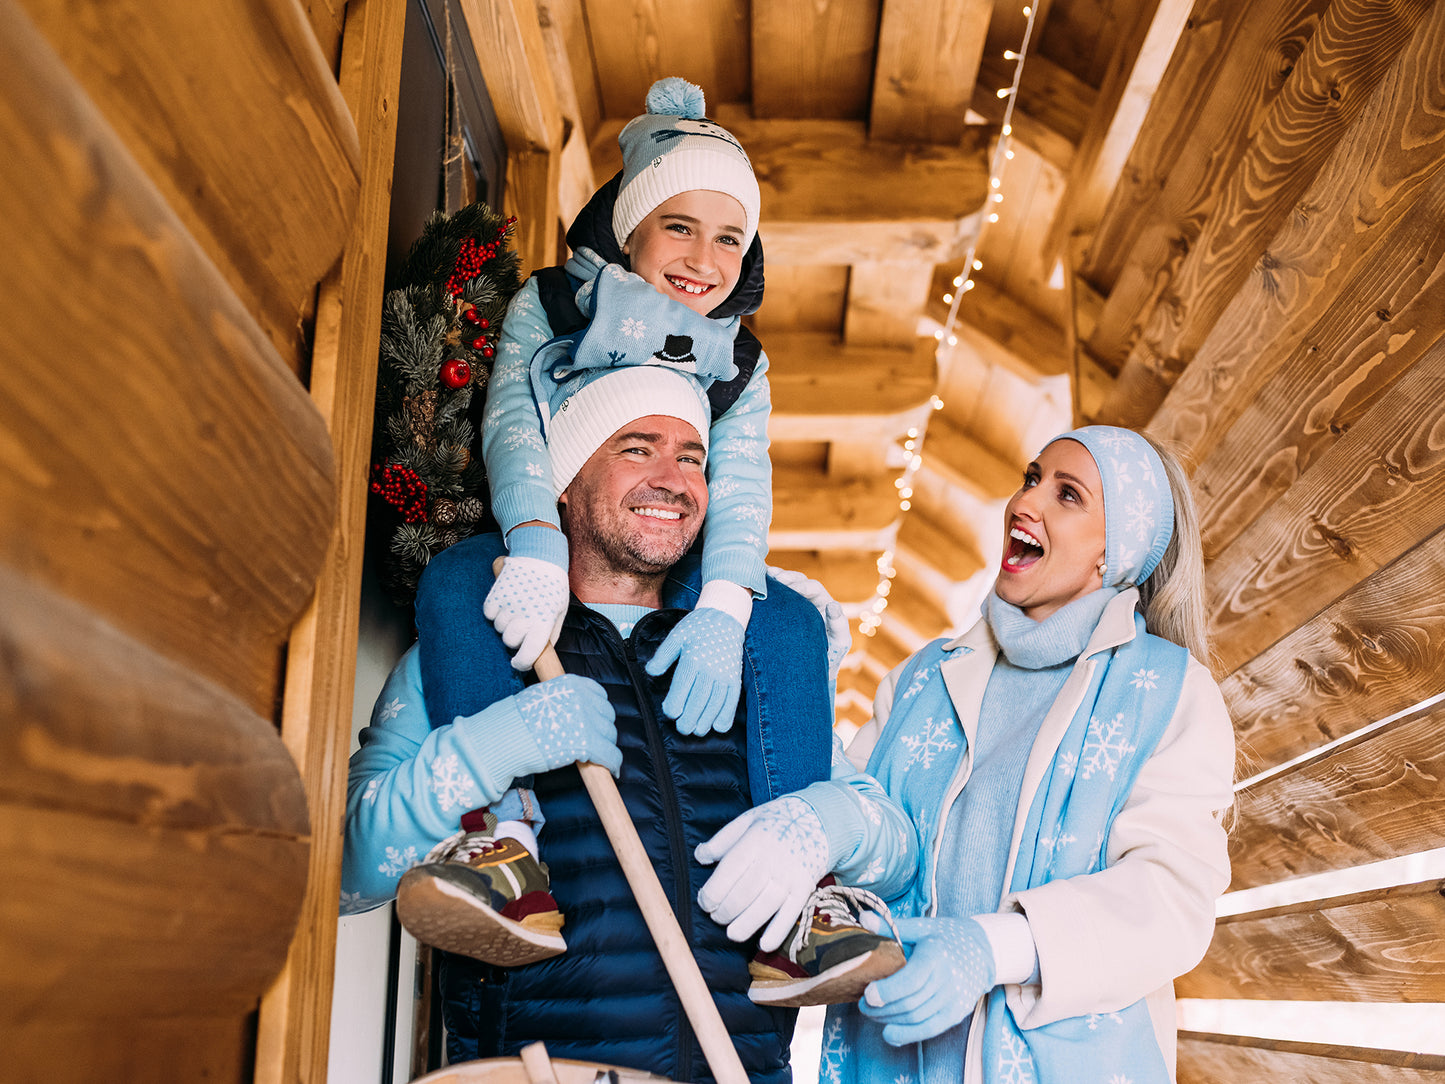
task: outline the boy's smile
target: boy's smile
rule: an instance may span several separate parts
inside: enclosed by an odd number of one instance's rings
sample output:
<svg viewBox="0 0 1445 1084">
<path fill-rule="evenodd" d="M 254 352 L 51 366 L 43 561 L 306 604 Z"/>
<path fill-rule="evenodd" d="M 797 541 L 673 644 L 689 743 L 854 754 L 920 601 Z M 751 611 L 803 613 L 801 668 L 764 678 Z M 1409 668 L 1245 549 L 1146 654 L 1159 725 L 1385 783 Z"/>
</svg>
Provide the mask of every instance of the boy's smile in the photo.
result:
<svg viewBox="0 0 1445 1084">
<path fill-rule="evenodd" d="M 732 196 L 710 190 L 691 190 L 679 194 L 662 203 L 641 221 L 623 246 L 633 271 L 665 296 L 675 299 L 699 314 L 708 315 L 730 295 L 741 274 L 745 216 L 741 204 Z"/>
</svg>

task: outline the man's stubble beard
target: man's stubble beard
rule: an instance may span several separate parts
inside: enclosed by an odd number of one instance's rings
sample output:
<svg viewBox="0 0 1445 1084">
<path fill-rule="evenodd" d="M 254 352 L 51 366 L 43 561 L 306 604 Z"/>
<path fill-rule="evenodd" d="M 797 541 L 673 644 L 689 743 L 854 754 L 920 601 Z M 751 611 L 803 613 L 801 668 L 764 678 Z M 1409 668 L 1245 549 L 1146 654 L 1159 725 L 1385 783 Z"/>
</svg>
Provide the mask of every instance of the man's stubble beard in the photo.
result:
<svg viewBox="0 0 1445 1084">
<path fill-rule="evenodd" d="M 567 524 L 570 546 L 575 550 L 589 548 L 601 556 L 609 568 L 616 573 L 644 577 L 659 577 L 666 574 L 688 552 L 698 532 L 693 529 L 685 539 L 650 541 L 642 537 L 640 531 L 628 531 L 626 518 L 632 514 L 623 509 L 611 518 L 616 525 L 615 530 L 591 516 L 571 515 Z M 651 506 L 676 509 L 689 516 L 700 527 L 696 504 L 687 494 L 678 495 L 648 488 L 638 488 L 628 494 L 623 504 L 633 506 Z"/>
</svg>

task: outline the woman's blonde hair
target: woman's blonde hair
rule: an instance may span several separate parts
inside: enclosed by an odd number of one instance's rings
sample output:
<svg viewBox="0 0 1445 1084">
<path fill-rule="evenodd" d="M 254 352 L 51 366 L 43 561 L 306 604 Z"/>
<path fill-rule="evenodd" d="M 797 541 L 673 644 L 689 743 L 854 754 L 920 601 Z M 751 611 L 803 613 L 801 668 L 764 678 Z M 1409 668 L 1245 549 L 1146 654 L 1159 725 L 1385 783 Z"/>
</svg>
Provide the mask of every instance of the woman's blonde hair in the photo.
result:
<svg viewBox="0 0 1445 1084">
<path fill-rule="evenodd" d="M 1161 457 L 1169 481 L 1174 511 L 1174 530 L 1162 559 L 1140 588 L 1140 606 L 1148 631 L 1182 646 L 1206 666 L 1211 663 L 1204 585 L 1204 563 L 1199 521 L 1187 475 L 1177 456 L 1153 439 L 1144 437 Z"/>
</svg>

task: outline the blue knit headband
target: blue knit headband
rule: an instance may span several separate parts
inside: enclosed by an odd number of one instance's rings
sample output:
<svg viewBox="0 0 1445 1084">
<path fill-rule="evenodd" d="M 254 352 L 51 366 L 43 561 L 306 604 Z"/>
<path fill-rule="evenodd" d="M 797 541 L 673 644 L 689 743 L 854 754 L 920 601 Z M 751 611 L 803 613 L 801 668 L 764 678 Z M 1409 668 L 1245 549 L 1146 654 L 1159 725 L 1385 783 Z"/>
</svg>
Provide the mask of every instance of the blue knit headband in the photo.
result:
<svg viewBox="0 0 1445 1084">
<path fill-rule="evenodd" d="M 1164 464 L 1151 444 L 1132 430 L 1097 424 L 1064 433 L 1049 442 L 1066 439 L 1081 443 L 1090 453 L 1099 470 L 1103 485 L 1106 535 L 1104 585 L 1121 587 L 1142 584 L 1162 559 L 1173 532 L 1174 518 L 1173 500 Z"/>
</svg>

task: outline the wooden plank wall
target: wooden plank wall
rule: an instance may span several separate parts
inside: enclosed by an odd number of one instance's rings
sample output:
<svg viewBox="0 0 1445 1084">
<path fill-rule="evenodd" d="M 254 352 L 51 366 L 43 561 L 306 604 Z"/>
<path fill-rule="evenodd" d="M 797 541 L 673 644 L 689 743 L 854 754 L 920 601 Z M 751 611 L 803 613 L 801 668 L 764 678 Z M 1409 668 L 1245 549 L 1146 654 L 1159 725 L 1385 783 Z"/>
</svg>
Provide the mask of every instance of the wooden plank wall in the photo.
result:
<svg viewBox="0 0 1445 1084">
<path fill-rule="evenodd" d="M 360 547 L 332 544 L 338 503 L 355 529 L 370 417 L 369 391 L 347 382 L 374 369 L 378 279 L 354 286 L 359 199 L 370 223 L 390 173 L 390 147 L 364 158 L 375 137 L 352 119 L 377 103 L 343 96 L 335 70 L 344 23 L 356 72 L 375 66 L 361 51 L 360 13 L 401 10 L 400 0 L 307 5 L 295 0 L 130 0 L 102 5 L 0 0 L 0 247 L 0 644 L 0 862 L 8 872 L 0 904 L 0 1036 L 6 1080 L 248 1081 L 257 1065 L 257 1004 L 285 961 L 299 919 L 334 934 L 335 878 L 340 833 L 316 816 L 338 785 L 332 737 L 347 740 L 351 686 L 344 600 L 307 610 L 319 631 L 311 655 L 283 650 L 323 568 L 334 599 L 354 592 Z M 325 1031 L 332 964 L 324 935 L 293 992 Z M 278 1079 L 324 1079 L 324 1043 L 273 1074 Z M 344 343 L 312 355 L 318 282 L 335 282 L 315 339 Z M 303 699 L 295 690 L 336 659 L 325 696 Z M 275 1028 L 281 1048 L 296 1047 L 294 1017 Z"/>
<path fill-rule="evenodd" d="M 1442 708 L 1429 700 L 1445 690 L 1445 514 L 1445 229 L 1445 4 L 1272 0 L 1247 6 L 1199 2 L 1136 143 L 1131 161 L 1078 268 L 1103 301 L 1082 346 L 1102 367 L 1117 371 L 1099 419 L 1141 423 L 1188 458 L 1201 507 L 1215 660 L 1239 739 L 1238 821 L 1230 836 L 1235 889 L 1253 888 L 1445 847 L 1445 812 L 1439 787 Z M 1175 985 L 1181 997 L 1391 1003 L 1445 1000 L 1442 883 L 1429 880 L 1257 909 L 1222 918 L 1205 961 Z M 1180 1043 L 1180 1084 L 1261 1080 L 1410 1082 L 1439 1078 L 1445 1058 L 1394 1051 L 1191 1034 Z"/>
</svg>

